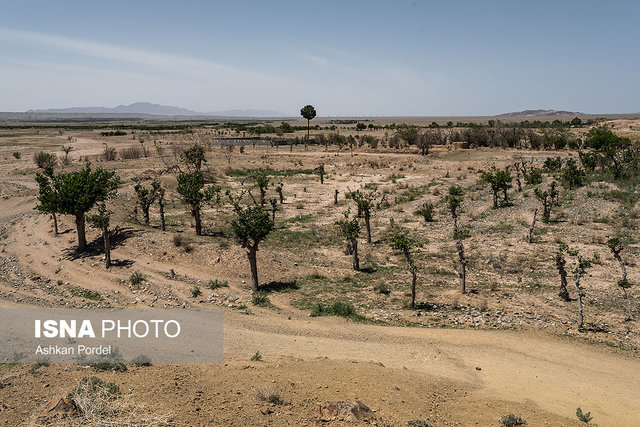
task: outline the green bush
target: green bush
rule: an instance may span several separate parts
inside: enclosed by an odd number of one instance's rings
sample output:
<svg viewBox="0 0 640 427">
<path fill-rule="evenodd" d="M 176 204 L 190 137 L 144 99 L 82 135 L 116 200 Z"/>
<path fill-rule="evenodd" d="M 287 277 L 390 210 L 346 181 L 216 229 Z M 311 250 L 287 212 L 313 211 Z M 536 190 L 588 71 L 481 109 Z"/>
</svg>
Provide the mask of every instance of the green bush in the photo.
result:
<svg viewBox="0 0 640 427">
<path fill-rule="evenodd" d="M 207 287 L 212 290 L 223 287 L 229 287 L 228 281 L 223 281 L 216 279 L 214 280 L 209 280 Z"/>
<path fill-rule="evenodd" d="M 133 285 L 137 285 L 144 281 L 146 278 L 143 274 L 137 271 L 133 273 L 132 273 L 129 279 L 130 283 Z"/>
<path fill-rule="evenodd" d="M 199 286 L 194 286 L 190 291 L 192 297 L 195 298 L 196 298 L 202 294 L 201 290 Z"/>
<path fill-rule="evenodd" d="M 520 417 L 513 414 L 514 413 L 510 413 L 505 415 L 504 415 L 498 419 L 501 426 L 508 427 L 516 427 L 520 426 L 525 425 L 527 424 L 526 420 Z"/>
<path fill-rule="evenodd" d="M 269 303 L 268 293 L 263 291 L 254 291 L 252 295 L 252 303 L 257 306 L 265 306 L 269 305 L 270 301 Z"/>
<path fill-rule="evenodd" d="M 432 202 L 425 202 L 422 206 L 415 211 L 415 214 L 420 216 L 423 217 L 424 221 L 427 222 L 432 222 L 433 220 L 434 206 Z"/>
</svg>

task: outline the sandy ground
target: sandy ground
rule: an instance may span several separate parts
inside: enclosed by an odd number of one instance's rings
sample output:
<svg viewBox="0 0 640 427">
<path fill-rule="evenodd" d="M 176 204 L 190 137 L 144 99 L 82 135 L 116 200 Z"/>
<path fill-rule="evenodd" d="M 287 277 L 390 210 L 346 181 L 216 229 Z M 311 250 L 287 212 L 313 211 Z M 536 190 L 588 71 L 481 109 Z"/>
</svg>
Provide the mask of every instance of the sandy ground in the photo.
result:
<svg viewBox="0 0 640 427">
<path fill-rule="evenodd" d="M 493 426 L 501 415 L 512 412 L 524 417 L 530 426 L 576 426 L 576 407 L 591 411 L 600 426 L 640 426 L 640 362 L 634 352 L 594 345 L 592 341 L 528 327 L 516 330 L 492 330 L 386 326 L 356 323 L 335 317 L 310 318 L 307 311 L 294 308 L 291 294 L 271 294 L 272 307 L 225 308 L 225 363 L 208 365 L 156 365 L 130 368 L 127 372 L 94 374 L 119 385 L 126 399 L 146 405 L 155 414 L 169 414 L 175 425 L 313 425 L 319 401 L 360 400 L 376 412 L 381 425 L 405 425 L 410 419 L 424 419 L 436 426 Z M 192 254 L 183 253 L 169 243 L 176 228 L 192 235 L 187 216 L 185 227 L 173 226 L 172 232 L 162 233 L 153 228 L 126 225 L 133 234 L 113 252 L 114 260 L 132 261 L 132 265 L 103 270 L 100 254 L 76 259 L 73 255 L 75 236 L 70 218 L 60 218 L 62 234 L 55 239 L 50 233 L 51 221 L 33 211 L 35 190 L 32 168 L 24 161 L 0 164 L 4 192 L 19 193 L 0 200 L 0 230 L 7 235 L 0 243 L 4 271 L 0 285 L 0 306 L 83 306 L 92 302 L 69 296 L 67 282 L 102 293 L 104 306 L 150 306 L 152 295 L 163 295 L 155 306 L 211 305 L 206 294 L 201 301 L 188 297 L 190 282 L 167 282 L 166 273 L 173 267 L 177 274 L 204 281 L 213 277 L 229 278 L 231 287 L 223 294 L 250 301 L 245 255 L 240 248 L 211 246 L 192 236 L 196 248 Z M 29 373 L 29 365 L 0 366 L 0 425 L 35 425 L 46 404 L 66 395 L 84 375 L 95 375 L 88 369 L 53 364 Z M 275 280 L 288 274 L 308 274 L 323 266 L 322 273 L 346 274 L 350 260 L 336 249 L 317 248 L 300 253 L 284 248 L 281 253 L 262 249 L 259 256 L 263 281 Z M 352 179 L 336 170 L 331 172 L 331 185 L 323 188 L 310 180 L 288 182 L 288 195 L 297 194 L 283 214 L 288 220 L 299 214 L 292 204 L 301 200 L 319 212 L 315 226 L 329 226 L 338 211 L 332 207 L 333 190 L 382 180 L 391 170 L 373 168 Z M 277 154 L 266 153 L 276 165 L 330 161 L 333 153 L 285 151 Z M 426 180 L 423 176 L 410 177 L 414 156 L 399 154 L 392 159 L 395 174 L 404 166 L 407 179 Z M 438 176 L 460 169 L 454 154 L 432 168 Z M 256 394 L 266 388 L 281 394 L 284 405 L 270 405 L 259 400 Z M 136 269 L 147 275 L 146 289 L 131 289 L 125 280 Z M 77 142 L 83 155 L 95 154 L 101 147 L 100 141 L 88 137 Z M 355 160 L 342 152 L 341 162 L 381 161 L 386 157 L 362 152 Z M 616 275 L 615 267 L 602 267 L 593 274 L 603 281 Z M 477 152 L 482 163 L 501 158 L 501 152 Z M 519 305 L 543 303 L 545 295 L 517 299 Z M 572 328 L 564 308 L 548 309 L 567 321 L 565 329 Z M 305 258 L 321 259 L 324 264 L 297 267 Z M 399 213 L 394 210 L 376 218 L 376 225 Z M 433 236 L 443 235 L 449 224 L 434 227 Z M 521 249 L 521 236 L 509 242 L 508 248 Z M 131 203 L 130 189 L 122 193 L 123 204 Z M 258 351 L 264 356 L 262 361 L 249 360 Z M 154 168 L 163 165 L 156 157 L 151 159 Z M 89 240 L 97 238 L 97 232 L 89 229 Z M 434 165 L 424 163 L 416 174 Z M 257 156 L 244 162 L 255 166 Z M 126 165 L 116 165 L 124 173 Z"/>
</svg>

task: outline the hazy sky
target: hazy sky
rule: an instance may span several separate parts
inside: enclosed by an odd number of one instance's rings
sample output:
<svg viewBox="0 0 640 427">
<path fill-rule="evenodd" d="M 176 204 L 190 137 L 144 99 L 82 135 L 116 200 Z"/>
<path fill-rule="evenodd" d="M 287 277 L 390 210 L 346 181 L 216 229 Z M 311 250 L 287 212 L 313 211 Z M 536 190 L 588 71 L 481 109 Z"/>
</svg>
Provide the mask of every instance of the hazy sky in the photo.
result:
<svg viewBox="0 0 640 427">
<path fill-rule="evenodd" d="M 230 109 L 269 109 L 297 115 L 301 106 L 312 103 L 321 115 L 480 115 L 539 108 L 564 109 L 589 113 L 640 112 L 640 1 L 536 0 L 407 1 L 403 0 L 329 1 L 135 1 L 22 1 L 3 1 L 0 14 L 0 111 L 87 106 L 112 106 L 140 101 L 179 106 L 203 112 Z"/>
</svg>

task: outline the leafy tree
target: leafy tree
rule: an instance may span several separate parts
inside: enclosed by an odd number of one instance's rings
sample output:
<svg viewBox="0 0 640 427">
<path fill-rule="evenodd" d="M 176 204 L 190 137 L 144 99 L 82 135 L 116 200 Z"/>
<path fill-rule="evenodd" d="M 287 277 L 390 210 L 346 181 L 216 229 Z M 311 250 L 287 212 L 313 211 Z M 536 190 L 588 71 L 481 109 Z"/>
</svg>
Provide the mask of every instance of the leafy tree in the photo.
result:
<svg viewBox="0 0 640 427">
<path fill-rule="evenodd" d="M 575 118 L 571 120 L 570 124 L 574 127 L 579 127 L 582 125 L 582 121 L 579 117 L 575 117 Z"/>
<path fill-rule="evenodd" d="M 190 170 L 201 171 L 202 167 L 202 164 L 207 162 L 205 155 L 205 148 L 198 144 L 194 144 L 193 146 L 183 151 L 180 156 L 181 160 L 185 163 Z"/>
<path fill-rule="evenodd" d="M 367 127 L 365 123 L 362 123 L 360 122 L 356 124 L 356 130 L 359 132 L 365 130 Z"/>
<path fill-rule="evenodd" d="M 536 196 L 543 206 L 543 222 L 548 223 L 550 220 L 551 211 L 552 207 L 557 205 L 559 201 L 559 193 L 557 189 L 557 184 L 554 180 L 548 189 L 543 191 L 537 187 L 534 192 Z"/>
<path fill-rule="evenodd" d="M 250 265 L 252 278 L 252 290 L 257 291 L 259 286 L 257 264 L 257 254 L 259 243 L 265 239 L 274 228 L 274 223 L 270 217 L 269 213 L 261 206 L 256 205 L 244 207 L 235 202 L 234 210 L 236 217 L 232 220 L 231 224 L 234 235 L 239 244 L 246 249 Z"/>
<path fill-rule="evenodd" d="M 265 171 L 259 171 L 252 176 L 252 178 L 259 189 L 260 197 L 259 201 L 260 205 L 264 207 L 266 203 L 266 191 L 268 186 L 270 182 L 270 179 L 268 175 Z"/>
<path fill-rule="evenodd" d="M 400 138 L 404 140 L 408 145 L 415 145 L 420 137 L 419 128 L 416 126 L 412 126 L 404 124 L 398 127 L 396 131 L 396 135 Z"/>
<path fill-rule="evenodd" d="M 560 176 L 563 183 L 570 190 L 574 188 L 580 187 L 583 185 L 586 178 L 586 174 L 584 170 L 578 167 L 577 162 L 572 158 L 567 159 L 565 166 L 561 171 Z"/>
<path fill-rule="evenodd" d="M 353 193 L 352 192 L 352 197 L 355 202 L 357 206 L 358 212 L 358 217 L 364 218 L 367 234 L 367 242 L 371 244 L 371 211 L 375 205 L 374 201 L 376 196 L 374 192 L 364 193 L 359 190 Z"/>
<path fill-rule="evenodd" d="M 198 171 L 187 173 L 183 172 L 177 175 L 178 186 L 176 190 L 181 195 L 183 202 L 189 206 L 195 222 L 196 235 L 202 235 L 201 211 L 204 204 L 212 202 L 219 203 L 220 197 L 220 186 L 214 185 L 204 188 L 204 180 L 202 172 Z"/>
<path fill-rule="evenodd" d="M 408 231 L 396 226 L 395 227 L 392 222 L 393 230 L 391 238 L 390 245 L 392 249 L 401 253 L 405 258 L 412 276 L 411 293 L 411 309 L 416 308 L 415 307 L 417 276 L 417 265 L 416 267 L 414 256 L 412 252 L 417 243 L 409 236 Z"/>
<path fill-rule="evenodd" d="M 158 198 L 159 211 L 161 222 L 161 229 L 162 231 L 166 231 L 165 213 L 165 188 L 160 186 L 158 189 L 158 193 L 157 200 Z"/>
<path fill-rule="evenodd" d="M 150 221 L 149 210 L 150 212 L 150 207 L 158 196 L 160 185 L 160 181 L 154 180 L 151 184 L 151 188 L 145 187 L 139 183 L 134 186 L 134 190 L 137 196 L 137 202 L 140 206 L 143 212 L 144 220 L 145 225 L 149 225 Z"/>
<path fill-rule="evenodd" d="M 451 214 L 453 220 L 454 232 L 454 236 L 458 236 L 458 226 L 457 222 L 458 216 L 458 210 L 460 207 L 464 198 L 463 191 L 461 187 L 453 185 L 449 189 L 447 200 L 447 206 Z"/>
<path fill-rule="evenodd" d="M 113 212 L 107 209 L 105 203 L 101 202 L 98 206 L 97 213 L 88 217 L 89 221 L 103 232 L 103 238 L 105 258 L 105 268 L 110 268 L 111 264 L 111 251 L 110 238 L 111 230 L 109 229 L 110 225 L 110 220 Z"/>
<path fill-rule="evenodd" d="M 74 215 L 78 234 L 78 250 L 86 250 L 85 214 L 93 208 L 97 203 L 105 201 L 116 194 L 120 180 L 114 171 L 109 171 L 99 168 L 93 170 L 88 162 L 83 169 L 77 171 L 54 174 L 53 168 L 49 167 L 42 173 L 36 174 L 36 180 L 39 186 L 39 193 L 51 198 L 53 193 L 56 200 L 55 204 L 58 213 Z M 35 208 L 40 210 L 39 205 Z"/>
<path fill-rule="evenodd" d="M 490 185 L 493 193 L 493 207 L 496 208 L 500 206 L 508 206 L 509 204 L 508 195 L 507 190 L 512 187 L 512 178 L 508 166 L 503 169 L 497 169 L 494 164 L 489 171 L 483 173 L 482 180 Z M 503 195 L 503 199 L 501 203 L 498 202 L 500 191 Z"/>
<path fill-rule="evenodd" d="M 307 140 L 309 140 L 310 126 L 310 120 L 311 120 L 316 117 L 317 112 L 316 112 L 315 108 L 311 105 L 306 105 L 301 109 L 300 113 L 302 117 L 306 119 L 308 123 L 307 128 L 308 131 L 307 136 Z"/>
<path fill-rule="evenodd" d="M 272 216 L 272 220 L 275 224 L 275 215 L 278 209 L 278 204 L 277 206 L 278 200 L 275 198 L 270 198 L 269 201 L 271 206 Z"/>
<path fill-rule="evenodd" d="M 344 218 L 335 222 L 335 224 L 341 234 L 346 240 L 347 245 L 353 256 L 352 265 L 354 270 L 359 271 L 358 243 L 357 239 L 360 233 L 360 227 L 357 216 L 355 216 L 351 219 L 348 218 L 350 213 L 348 209 L 344 214 Z"/>
<path fill-rule="evenodd" d="M 59 233 L 58 228 L 57 213 L 60 212 L 59 201 L 60 203 L 60 197 L 55 188 L 47 182 L 43 181 L 43 185 L 40 185 L 41 180 L 46 178 L 39 178 L 36 174 L 36 181 L 38 182 L 40 189 L 38 196 L 38 204 L 35 208 L 38 212 L 51 215 L 54 223 L 54 234 L 56 237 Z M 53 168 L 48 168 L 44 171 L 46 176 L 47 173 L 53 173 Z M 47 178 L 51 178 L 49 175 Z"/>
<path fill-rule="evenodd" d="M 632 320 L 632 303 L 629 295 L 626 290 L 631 287 L 631 283 L 627 280 L 627 273 L 625 264 L 620 254 L 624 248 L 622 243 L 619 238 L 612 238 L 608 240 L 607 244 L 612 253 L 612 254 L 620 266 L 621 274 L 621 278 L 616 284 L 622 289 L 624 293 L 624 297 L 628 303 L 628 314 L 625 320 L 628 321 Z"/>
</svg>

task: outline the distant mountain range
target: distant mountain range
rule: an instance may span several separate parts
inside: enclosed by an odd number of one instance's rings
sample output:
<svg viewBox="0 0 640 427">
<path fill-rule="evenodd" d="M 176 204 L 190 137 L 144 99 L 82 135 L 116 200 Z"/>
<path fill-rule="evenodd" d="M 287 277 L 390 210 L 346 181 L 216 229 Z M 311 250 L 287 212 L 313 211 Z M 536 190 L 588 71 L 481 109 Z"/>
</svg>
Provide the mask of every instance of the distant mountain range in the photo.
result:
<svg viewBox="0 0 640 427">
<path fill-rule="evenodd" d="M 107 107 L 77 107 L 57 109 L 51 109 L 29 110 L 25 113 L 73 114 L 140 114 L 151 115 L 174 116 L 208 116 L 231 117 L 287 117 L 287 114 L 281 112 L 268 110 L 247 109 L 237 110 L 228 110 L 202 113 L 180 107 L 160 105 L 147 102 L 137 102 L 129 105 L 119 105 L 113 108 Z"/>
<path fill-rule="evenodd" d="M 510 117 L 533 116 L 566 116 L 571 115 L 575 116 L 580 115 L 584 115 L 583 113 L 575 112 L 560 110 L 551 110 L 538 109 L 536 110 L 525 110 L 523 111 L 506 113 L 497 115 L 496 117 Z"/>
</svg>

